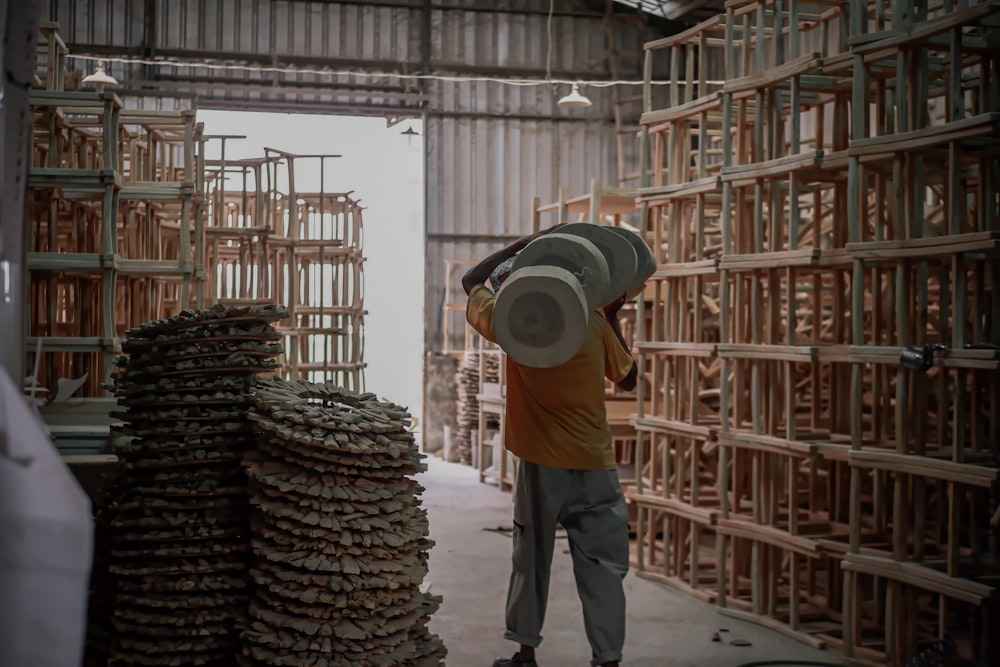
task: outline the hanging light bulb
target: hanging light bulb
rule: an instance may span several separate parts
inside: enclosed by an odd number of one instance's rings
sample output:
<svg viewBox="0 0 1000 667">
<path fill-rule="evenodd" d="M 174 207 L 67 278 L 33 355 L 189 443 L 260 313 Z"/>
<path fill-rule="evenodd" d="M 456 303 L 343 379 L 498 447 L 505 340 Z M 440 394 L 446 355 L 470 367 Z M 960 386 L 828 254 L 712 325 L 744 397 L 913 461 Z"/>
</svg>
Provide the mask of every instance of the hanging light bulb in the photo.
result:
<svg viewBox="0 0 1000 667">
<path fill-rule="evenodd" d="M 118 86 L 118 81 L 113 77 L 108 74 L 105 70 L 105 62 L 102 60 L 98 60 L 95 72 L 89 75 L 82 80 L 81 85 L 95 88 L 98 92 L 102 91 L 105 87 L 112 86 Z"/>
<path fill-rule="evenodd" d="M 567 95 L 563 97 L 557 102 L 558 106 L 571 109 L 584 108 L 592 106 L 591 100 L 579 92 L 579 83 L 573 83 L 571 92 Z"/>
</svg>

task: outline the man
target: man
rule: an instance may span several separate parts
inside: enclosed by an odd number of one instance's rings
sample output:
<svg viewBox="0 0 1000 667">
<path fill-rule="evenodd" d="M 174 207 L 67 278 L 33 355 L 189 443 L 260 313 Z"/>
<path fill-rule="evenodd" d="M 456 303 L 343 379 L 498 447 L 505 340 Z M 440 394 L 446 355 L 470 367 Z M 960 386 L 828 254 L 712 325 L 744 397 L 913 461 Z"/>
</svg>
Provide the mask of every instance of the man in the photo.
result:
<svg viewBox="0 0 1000 667">
<path fill-rule="evenodd" d="M 585 628 L 592 651 L 592 666 L 618 667 L 625 637 L 625 598 L 622 584 L 629 565 L 627 508 L 618 478 L 605 407 L 605 376 L 627 392 L 635 388 L 637 370 L 620 331 L 616 315 L 625 301 L 624 295 L 600 311 L 591 312 L 583 345 L 573 358 L 559 367 L 541 369 L 522 366 L 507 357 L 507 383 L 505 447 L 520 459 L 515 491 L 512 571 L 508 592 L 505 637 L 521 645 L 512 658 L 496 658 L 493 667 L 536 667 L 535 648 L 540 645 L 557 523 L 566 528 L 577 586 L 583 609 Z M 492 321 L 495 296 L 484 284 L 493 270 L 536 238 L 554 228 L 522 238 L 481 261 L 463 276 L 463 287 L 468 295 L 467 320 L 483 337 L 495 342 Z"/>
</svg>

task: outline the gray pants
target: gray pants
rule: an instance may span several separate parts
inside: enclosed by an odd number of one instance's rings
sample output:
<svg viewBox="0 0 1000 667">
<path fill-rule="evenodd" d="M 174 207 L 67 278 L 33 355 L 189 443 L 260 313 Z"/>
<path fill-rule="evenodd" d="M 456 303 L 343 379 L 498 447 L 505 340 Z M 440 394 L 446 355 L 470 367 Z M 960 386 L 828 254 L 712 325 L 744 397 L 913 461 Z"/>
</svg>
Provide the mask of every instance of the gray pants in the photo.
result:
<svg viewBox="0 0 1000 667">
<path fill-rule="evenodd" d="M 625 634 L 626 609 L 623 582 L 629 566 L 629 549 L 626 502 L 615 471 L 562 470 L 522 461 L 519 465 L 514 498 L 513 563 L 506 609 L 507 639 L 532 647 L 539 646 L 546 607 L 557 523 L 561 524 L 567 532 L 578 591 L 583 609 L 585 629 L 592 651 L 592 666 L 621 660 Z"/>
</svg>

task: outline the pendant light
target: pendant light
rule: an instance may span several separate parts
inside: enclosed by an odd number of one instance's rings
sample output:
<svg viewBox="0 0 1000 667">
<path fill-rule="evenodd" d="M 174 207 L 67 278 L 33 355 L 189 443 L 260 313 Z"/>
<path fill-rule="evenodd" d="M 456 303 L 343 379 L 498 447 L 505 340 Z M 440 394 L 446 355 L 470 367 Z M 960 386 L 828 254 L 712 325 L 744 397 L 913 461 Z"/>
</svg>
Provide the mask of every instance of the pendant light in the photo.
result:
<svg viewBox="0 0 1000 667">
<path fill-rule="evenodd" d="M 95 72 L 85 77 L 81 82 L 81 86 L 91 87 L 95 88 L 98 92 L 109 86 L 113 87 L 118 86 L 118 81 L 113 77 L 108 74 L 105 70 L 105 62 L 102 60 L 98 60 Z"/>
<path fill-rule="evenodd" d="M 573 109 L 586 108 L 592 106 L 591 100 L 579 92 L 579 83 L 573 83 L 571 92 L 567 95 L 561 98 L 557 103 L 559 107 Z"/>
</svg>

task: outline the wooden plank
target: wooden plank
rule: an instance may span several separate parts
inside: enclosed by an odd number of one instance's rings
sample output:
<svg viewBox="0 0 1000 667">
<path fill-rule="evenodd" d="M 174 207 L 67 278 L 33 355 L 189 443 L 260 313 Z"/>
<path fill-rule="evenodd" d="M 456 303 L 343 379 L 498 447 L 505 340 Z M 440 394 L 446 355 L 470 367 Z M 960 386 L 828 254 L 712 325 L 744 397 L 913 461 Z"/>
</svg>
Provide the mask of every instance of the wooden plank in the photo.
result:
<svg viewBox="0 0 1000 667">
<path fill-rule="evenodd" d="M 90 189 L 99 194 L 103 194 L 103 187 L 110 185 L 121 187 L 121 177 L 114 169 L 76 169 L 54 168 L 32 167 L 29 174 L 29 187 L 38 188 L 71 188 L 83 190 Z"/>
<path fill-rule="evenodd" d="M 855 553 L 848 553 L 840 566 L 846 571 L 858 572 L 902 582 L 926 590 L 935 592 L 957 600 L 977 605 L 981 605 L 992 597 L 997 591 L 996 587 L 954 577 L 913 562 L 901 562 L 886 558 Z"/>
<path fill-rule="evenodd" d="M 881 241 L 875 241 L 848 243 L 845 250 L 854 258 L 864 260 L 894 260 L 902 258 L 952 255 L 966 253 L 994 253 L 1000 250 L 1000 231 L 984 231 L 956 235 Z"/>
<path fill-rule="evenodd" d="M 751 92 L 761 89 L 772 87 L 784 82 L 793 77 L 817 70 L 822 65 L 822 59 L 818 53 L 811 53 L 796 58 L 782 65 L 757 73 L 726 82 L 723 87 L 723 92 L 730 95 Z"/>
<path fill-rule="evenodd" d="M 712 437 L 713 431 L 712 427 L 673 420 L 647 414 L 635 419 L 635 427 L 637 431 L 680 435 L 708 440 Z"/>
<path fill-rule="evenodd" d="M 148 276 L 179 277 L 193 272 L 194 267 L 192 262 L 183 263 L 176 260 L 121 259 L 118 265 L 119 274 L 125 276 Z"/>
<path fill-rule="evenodd" d="M 716 345 L 711 343 L 675 342 L 650 341 L 648 342 L 639 342 L 635 344 L 637 351 L 643 354 L 648 354 L 708 358 L 716 352 Z"/>
<path fill-rule="evenodd" d="M 670 200 L 679 197 L 688 198 L 698 194 L 719 192 L 721 187 L 721 179 L 717 176 L 710 176 L 703 179 L 684 183 L 653 187 L 639 188 L 638 195 L 640 201 L 652 204 Z"/>
<path fill-rule="evenodd" d="M 703 112 L 712 111 L 721 111 L 721 92 L 713 92 L 685 103 L 675 106 L 643 113 L 640 117 L 640 124 L 654 126 L 663 123 L 674 122 L 695 116 Z M 651 128 L 652 132 L 657 128 Z"/>
<path fill-rule="evenodd" d="M 713 258 L 699 261 L 672 263 L 659 265 L 656 270 L 650 277 L 651 280 L 661 280 L 679 278 L 684 278 L 698 276 L 714 276 L 718 274 L 718 259 Z"/>
<path fill-rule="evenodd" d="M 672 498 L 632 492 L 628 494 L 630 500 L 643 507 L 655 507 L 664 511 L 669 514 L 706 526 L 714 526 L 720 515 L 718 508 L 704 507 L 697 507 L 683 501 Z"/>
<path fill-rule="evenodd" d="M 104 103 L 109 100 L 114 108 L 120 109 L 124 106 L 120 98 L 111 89 L 98 92 L 80 91 L 59 91 L 37 90 L 32 89 L 30 93 L 30 105 L 35 106 L 51 106 L 72 109 L 94 109 L 96 113 L 103 113 Z"/>
<path fill-rule="evenodd" d="M 194 196 L 194 182 L 129 182 L 121 185 L 120 197 L 124 200 L 163 201 L 172 201 L 184 196 Z"/>
<path fill-rule="evenodd" d="M 719 263 L 719 268 L 735 272 L 746 271 L 756 271 L 775 268 L 817 266 L 822 253 L 822 249 L 812 248 L 804 248 L 791 250 L 749 254 L 724 254 Z"/>
<path fill-rule="evenodd" d="M 772 453 L 782 455 L 791 455 L 801 457 L 816 456 L 819 452 L 819 446 L 815 442 L 791 440 L 775 436 L 754 433 L 749 431 L 735 429 L 722 432 L 718 435 L 718 444 L 757 451 Z"/>
<path fill-rule="evenodd" d="M 913 130 L 853 140 L 848 150 L 849 156 L 863 158 L 890 156 L 895 153 L 919 151 L 944 146 L 951 142 L 979 138 L 996 138 L 1000 133 L 1000 112 L 987 112 L 946 123 Z"/>
<path fill-rule="evenodd" d="M 965 484 L 980 487 L 989 488 L 1000 479 L 1000 469 L 996 468 L 965 463 L 960 463 L 924 456 L 885 451 L 857 450 L 850 453 L 848 459 L 851 466 L 876 469 Z"/>
<path fill-rule="evenodd" d="M 34 350 L 41 342 L 42 352 L 105 352 L 120 349 L 119 339 L 115 338 L 87 337 L 59 336 L 48 336 L 40 337 L 30 335 L 27 339 L 27 349 Z"/>
<path fill-rule="evenodd" d="M 717 528 L 719 532 L 731 537 L 737 537 L 791 551 L 810 558 L 818 558 L 822 555 L 822 551 L 817 541 L 808 537 L 794 536 L 779 528 L 772 526 L 736 518 L 725 518 L 720 516 L 717 522 Z"/>
<path fill-rule="evenodd" d="M 717 346 L 720 357 L 732 359 L 754 359 L 778 361 L 805 362 L 815 363 L 818 359 L 818 348 L 814 346 L 801 345 L 749 344 L 725 343 Z"/>
<path fill-rule="evenodd" d="M 799 154 L 786 156 L 750 164 L 723 167 L 721 177 L 723 182 L 730 182 L 737 185 L 751 183 L 760 179 L 786 176 L 794 171 L 822 166 L 823 150 L 811 150 Z"/>
<path fill-rule="evenodd" d="M 30 252 L 27 256 L 27 268 L 32 271 L 61 271 L 78 272 L 99 271 L 109 268 L 116 268 L 121 260 L 114 254 L 94 253 L 37 252 Z"/>
</svg>

